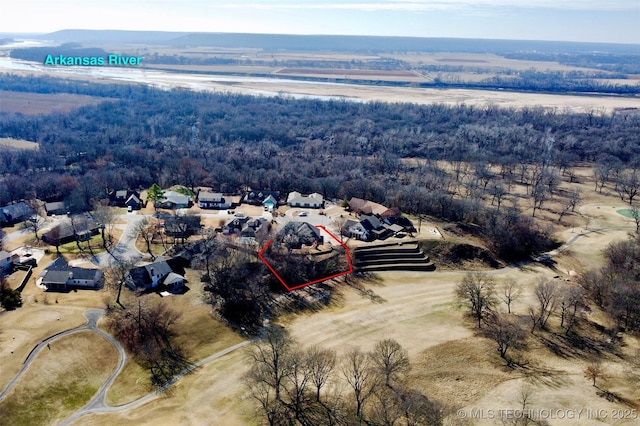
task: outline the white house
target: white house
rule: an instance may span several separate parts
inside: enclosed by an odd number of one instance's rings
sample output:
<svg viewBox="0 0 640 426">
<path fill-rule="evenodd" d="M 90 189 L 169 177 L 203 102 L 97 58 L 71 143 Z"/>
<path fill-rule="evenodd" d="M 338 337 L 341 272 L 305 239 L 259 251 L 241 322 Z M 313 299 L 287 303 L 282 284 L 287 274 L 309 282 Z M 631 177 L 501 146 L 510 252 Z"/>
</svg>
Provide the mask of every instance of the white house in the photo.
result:
<svg viewBox="0 0 640 426">
<path fill-rule="evenodd" d="M 324 201 L 322 194 L 314 193 L 304 196 L 300 193 L 295 191 L 290 193 L 287 198 L 287 204 L 292 207 L 315 208 L 322 208 Z"/>
<path fill-rule="evenodd" d="M 224 197 L 222 193 L 213 193 L 209 192 L 201 191 L 198 196 L 198 204 L 200 208 L 209 209 L 225 209 L 231 206 L 230 198 L 228 199 Z"/>
</svg>

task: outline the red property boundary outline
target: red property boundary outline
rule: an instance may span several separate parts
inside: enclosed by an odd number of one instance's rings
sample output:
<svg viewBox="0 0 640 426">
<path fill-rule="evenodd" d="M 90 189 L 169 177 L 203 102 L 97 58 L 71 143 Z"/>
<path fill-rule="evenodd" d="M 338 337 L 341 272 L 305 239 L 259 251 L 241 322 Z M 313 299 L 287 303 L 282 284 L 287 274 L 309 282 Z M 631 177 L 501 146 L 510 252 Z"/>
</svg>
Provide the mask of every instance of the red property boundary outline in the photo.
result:
<svg viewBox="0 0 640 426">
<path fill-rule="evenodd" d="M 323 230 L 331 237 L 341 245 L 345 250 L 349 267 L 347 271 L 342 272 L 326 277 L 305 283 L 292 287 L 288 286 L 286 282 L 282 279 L 276 271 L 267 261 L 263 256 L 264 251 L 268 248 L 271 243 L 273 243 L 273 239 L 268 241 L 264 247 L 259 251 L 258 255 L 261 260 L 269 269 L 288 291 L 294 290 L 317 283 L 344 275 L 349 274 L 353 272 L 353 267 L 348 247 L 343 243 L 325 227 L 321 225 L 314 226 Z"/>
</svg>

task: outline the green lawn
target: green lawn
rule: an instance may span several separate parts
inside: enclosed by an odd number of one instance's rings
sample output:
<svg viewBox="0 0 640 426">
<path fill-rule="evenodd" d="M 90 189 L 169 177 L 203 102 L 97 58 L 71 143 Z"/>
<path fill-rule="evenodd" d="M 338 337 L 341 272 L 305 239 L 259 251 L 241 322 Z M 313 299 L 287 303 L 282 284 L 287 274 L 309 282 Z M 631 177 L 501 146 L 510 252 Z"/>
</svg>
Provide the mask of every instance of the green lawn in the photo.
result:
<svg viewBox="0 0 640 426">
<path fill-rule="evenodd" d="M 632 210 L 628 209 L 620 209 L 622 210 L 617 210 L 617 213 L 629 218 L 634 219 L 633 212 Z"/>
</svg>

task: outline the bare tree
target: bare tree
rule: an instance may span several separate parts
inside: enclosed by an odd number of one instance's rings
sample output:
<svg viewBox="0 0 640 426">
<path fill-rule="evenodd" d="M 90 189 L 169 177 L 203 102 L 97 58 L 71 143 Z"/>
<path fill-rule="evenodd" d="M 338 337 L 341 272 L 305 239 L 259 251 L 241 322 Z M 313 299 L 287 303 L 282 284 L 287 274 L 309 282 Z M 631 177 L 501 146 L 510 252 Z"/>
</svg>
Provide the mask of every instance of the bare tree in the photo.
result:
<svg viewBox="0 0 640 426">
<path fill-rule="evenodd" d="M 273 391 L 273 397 L 275 401 L 282 402 L 282 396 L 285 379 L 291 374 L 292 368 L 293 349 L 292 348 L 293 343 L 282 328 L 277 326 L 273 326 L 268 328 L 263 338 L 261 343 L 255 344 L 250 356 L 252 363 L 251 370 L 248 377 L 252 382 L 265 382 Z"/>
<path fill-rule="evenodd" d="M 534 291 L 535 295 L 538 300 L 538 314 L 537 325 L 544 329 L 549 318 L 555 310 L 558 302 L 556 285 L 554 283 L 546 281 L 540 281 L 536 286 Z"/>
<path fill-rule="evenodd" d="M 597 379 L 606 377 L 604 371 L 602 367 L 599 363 L 592 363 L 587 365 L 583 371 L 584 377 L 592 381 L 592 385 L 596 388 Z"/>
<path fill-rule="evenodd" d="M 308 349 L 306 354 L 308 366 L 311 374 L 311 380 L 316 390 L 316 401 L 321 403 L 321 393 L 322 389 L 328 382 L 335 367 L 336 361 L 336 352 L 332 350 L 322 348 L 318 346 L 313 346 Z"/>
<path fill-rule="evenodd" d="M 636 229 L 636 233 L 640 235 L 640 206 L 637 204 L 635 204 L 630 206 L 630 214 L 635 223 Z"/>
<path fill-rule="evenodd" d="M 107 287 L 117 292 L 116 303 L 122 307 L 125 307 L 121 302 L 121 296 L 122 288 L 125 283 L 128 271 L 135 266 L 133 262 L 116 258 L 114 258 L 104 270 L 105 282 Z"/>
<path fill-rule="evenodd" d="M 371 396 L 377 385 L 377 378 L 371 366 L 371 358 L 365 353 L 357 349 L 348 352 L 345 356 L 342 363 L 342 372 L 347 382 L 352 389 L 356 404 L 355 411 L 356 416 L 360 421 L 364 421 L 364 407 L 367 401 Z"/>
<path fill-rule="evenodd" d="M 456 288 L 456 295 L 458 300 L 470 309 L 470 314 L 477 322 L 478 327 L 480 328 L 483 320 L 488 312 L 497 304 L 494 287 L 494 281 L 484 273 L 468 273 L 458 285 Z"/>
<path fill-rule="evenodd" d="M 38 234 L 39 230 L 41 229 L 45 222 L 40 216 L 42 210 L 41 203 L 36 199 L 33 198 L 26 201 L 26 204 L 32 209 L 34 213 L 30 217 L 25 220 L 24 227 L 34 232 L 37 243 L 40 241 L 40 237 Z"/>
<path fill-rule="evenodd" d="M 523 334 L 522 331 L 517 323 L 501 313 L 492 313 L 487 320 L 488 327 L 486 331 L 487 337 L 493 339 L 497 344 L 497 349 L 501 357 L 511 364 L 511 360 L 508 360 L 506 355 L 508 350 L 520 344 L 523 338 Z"/>
<path fill-rule="evenodd" d="M 115 217 L 113 210 L 107 203 L 106 201 L 99 201 L 94 203 L 94 217 L 96 218 L 99 227 L 101 231 L 101 235 L 103 243 L 103 247 L 107 250 L 108 243 L 111 239 L 111 235 Z"/>
<path fill-rule="evenodd" d="M 155 260 L 155 256 L 152 251 L 151 244 L 152 244 L 155 231 L 155 227 L 148 218 L 144 218 L 143 220 L 137 223 L 133 231 L 135 235 L 139 235 L 144 241 L 146 245 L 147 252 L 150 256 L 152 261 Z"/>
<path fill-rule="evenodd" d="M 627 198 L 630 205 L 632 205 L 634 199 L 640 190 L 640 176 L 638 176 L 638 172 L 637 168 L 632 170 L 626 170 L 619 173 L 617 177 L 615 186 L 615 190 L 623 201 Z"/>
<path fill-rule="evenodd" d="M 372 362 L 376 371 L 384 377 L 384 382 L 386 386 L 392 388 L 391 384 L 392 380 L 396 380 L 407 373 L 410 368 L 409 358 L 406 350 L 394 339 L 385 339 L 376 344 L 370 354 Z"/>
<path fill-rule="evenodd" d="M 502 284 L 501 289 L 501 299 L 506 305 L 509 313 L 511 313 L 511 307 L 512 303 L 520 297 L 522 292 L 522 287 L 513 279 L 508 279 Z"/>
<path fill-rule="evenodd" d="M 584 310 L 586 306 L 584 302 L 585 295 L 585 291 L 582 287 L 572 286 L 567 288 L 562 289 L 559 294 L 561 313 L 561 328 L 566 326 L 566 330 L 565 334 L 568 334 L 575 324 L 578 318 L 579 313 Z"/>
</svg>

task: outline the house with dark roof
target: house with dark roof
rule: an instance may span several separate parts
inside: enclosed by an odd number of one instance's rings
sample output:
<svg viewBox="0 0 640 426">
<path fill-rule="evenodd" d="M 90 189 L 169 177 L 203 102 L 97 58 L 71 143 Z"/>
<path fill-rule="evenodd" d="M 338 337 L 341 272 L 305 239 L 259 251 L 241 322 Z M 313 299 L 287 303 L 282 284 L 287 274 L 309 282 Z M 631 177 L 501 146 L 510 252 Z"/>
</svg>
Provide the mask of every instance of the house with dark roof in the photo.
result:
<svg viewBox="0 0 640 426">
<path fill-rule="evenodd" d="M 139 192 L 135 190 L 119 190 L 117 191 L 112 191 L 109 195 L 110 203 L 115 206 L 122 207 L 130 207 L 134 210 L 139 210 L 144 207 L 144 203 Z"/>
<path fill-rule="evenodd" d="M 201 217 L 196 215 L 179 215 L 177 216 L 170 216 L 165 219 L 164 224 L 165 234 L 177 238 L 186 238 L 199 232 L 201 228 Z"/>
<path fill-rule="evenodd" d="M 255 190 L 251 190 L 246 192 L 242 200 L 243 203 L 255 205 L 264 205 L 265 200 L 270 197 L 276 202 L 276 206 L 280 199 L 280 191 Z"/>
<path fill-rule="evenodd" d="M 288 247 L 294 249 L 299 249 L 304 245 L 310 246 L 323 244 L 323 237 L 318 228 L 306 222 L 290 221 L 283 227 L 276 237 L 276 241 L 283 243 Z"/>
<path fill-rule="evenodd" d="M 222 193 L 215 193 L 203 191 L 200 191 L 198 195 L 198 207 L 205 209 L 226 209 L 231 207 L 231 197 L 224 197 Z"/>
<path fill-rule="evenodd" d="M 61 202 L 49 202 L 44 204 L 44 207 L 45 211 L 48 216 L 55 215 L 62 215 L 66 214 L 67 210 L 65 206 L 64 202 L 60 201 Z"/>
<path fill-rule="evenodd" d="M 172 290 L 176 290 L 182 287 L 187 282 L 184 276 L 184 259 L 179 258 L 166 259 L 162 257 L 157 257 L 154 262 L 143 266 L 133 268 L 128 271 L 125 276 L 125 285 L 133 291 L 154 289 L 159 288 L 166 288 Z"/>
<path fill-rule="evenodd" d="M 41 272 L 40 276 L 41 280 L 40 284 L 44 286 L 49 291 L 66 291 L 73 288 L 86 289 L 98 289 L 102 287 L 103 283 L 103 275 L 101 269 L 85 268 L 73 266 L 69 266 L 64 258 L 60 257 Z"/>
<path fill-rule="evenodd" d="M 1 208 L 0 209 L 0 225 L 12 225 L 16 223 L 21 222 L 27 219 L 36 212 L 23 201 L 16 203 L 7 205 Z"/>
<path fill-rule="evenodd" d="M 253 218 L 246 222 L 240 232 L 240 237 L 249 237 L 254 238 L 261 233 L 265 233 L 269 231 L 270 227 L 269 221 L 266 218 L 260 217 L 258 218 Z"/>
<path fill-rule="evenodd" d="M 235 217 L 230 220 L 226 222 L 222 229 L 223 234 L 227 235 L 230 234 L 238 233 L 244 228 L 246 223 L 252 218 L 248 217 Z"/>
<path fill-rule="evenodd" d="M 300 193 L 295 191 L 290 193 L 287 198 L 287 204 L 292 207 L 315 208 L 322 208 L 324 204 L 324 199 L 322 195 L 318 193 L 314 193 L 304 196 Z"/>
<path fill-rule="evenodd" d="M 97 235 L 99 232 L 97 221 L 90 216 L 85 214 L 86 215 L 79 215 L 68 218 L 62 223 L 42 235 L 42 240 L 48 244 L 56 246 L 68 243 L 74 241 L 88 241 L 93 235 Z"/>
<path fill-rule="evenodd" d="M 359 221 L 353 220 L 348 220 L 341 231 L 342 235 L 364 241 L 373 241 L 379 239 L 384 239 L 398 234 L 404 231 L 409 232 L 410 228 L 415 232 L 413 225 L 410 220 L 396 216 L 391 217 L 384 220 L 378 215 L 361 215 Z M 403 220 L 397 220 L 398 217 Z"/>
<path fill-rule="evenodd" d="M 0 276 L 2 276 L 7 273 L 11 271 L 12 267 L 12 257 L 10 253 L 3 250 L 0 250 Z"/>
</svg>

